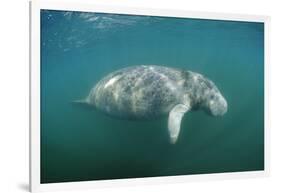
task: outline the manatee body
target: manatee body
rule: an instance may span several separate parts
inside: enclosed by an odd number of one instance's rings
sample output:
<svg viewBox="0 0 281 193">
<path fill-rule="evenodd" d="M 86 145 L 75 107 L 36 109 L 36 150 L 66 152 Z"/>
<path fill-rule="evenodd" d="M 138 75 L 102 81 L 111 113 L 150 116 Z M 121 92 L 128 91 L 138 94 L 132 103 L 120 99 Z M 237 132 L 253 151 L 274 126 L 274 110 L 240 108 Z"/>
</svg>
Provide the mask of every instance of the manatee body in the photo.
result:
<svg viewBox="0 0 281 193">
<path fill-rule="evenodd" d="M 227 110 L 227 102 L 213 82 L 209 80 L 202 75 L 194 72 L 168 67 L 152 65 L 142 65 L 125 68 L 111 73 L 97 83 L 86 98 L 76 102 L 83 103 L 97 109 L 111 116 L 124 119 L 137 120 L 144 120 L 155 119 L 163 115 L 169 115 L 168 122 L 168 127 L 171 143 L 176 143 L 180 130 L 181 119 L 186 112 L 196 109 L 204 109 L 209 115 L 218 116 L 225 114 Z"/>
</svg>

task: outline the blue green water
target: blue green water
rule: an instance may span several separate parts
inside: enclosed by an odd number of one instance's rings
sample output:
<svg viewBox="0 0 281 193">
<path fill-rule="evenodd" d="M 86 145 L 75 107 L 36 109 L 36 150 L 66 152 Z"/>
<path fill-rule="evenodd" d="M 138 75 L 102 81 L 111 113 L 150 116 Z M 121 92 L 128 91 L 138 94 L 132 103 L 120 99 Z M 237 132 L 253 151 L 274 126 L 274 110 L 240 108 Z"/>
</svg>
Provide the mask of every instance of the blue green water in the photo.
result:
<svg viewBox="0 0 281 193">
<path fill-rule="evenodd" d="M 96 13 L 88 13 L 44 10 L 41 13 L 41 183 L 127 178 L 175 175 L 264 170 L 264 23 L 191 19 L 123 15 Z M 162 65 L 190 70 L 203 74 L 214 82 L 220 90 L 228 102 L 228 112 L 222 117 L 212 117 L 201 111 L 189 112 L 184 116 L 178 141 L 175 145 L 170 144 L 167 128 L 167 117 L 151 121 L 130 121 L 114 119 L 98 111 L 80 108 L 72 105 L 71 101 L 86 97 L 92 87 L 102 78 L 109 73 L 121 68 L 140 64 L 149 64 Z"/>
</svg>

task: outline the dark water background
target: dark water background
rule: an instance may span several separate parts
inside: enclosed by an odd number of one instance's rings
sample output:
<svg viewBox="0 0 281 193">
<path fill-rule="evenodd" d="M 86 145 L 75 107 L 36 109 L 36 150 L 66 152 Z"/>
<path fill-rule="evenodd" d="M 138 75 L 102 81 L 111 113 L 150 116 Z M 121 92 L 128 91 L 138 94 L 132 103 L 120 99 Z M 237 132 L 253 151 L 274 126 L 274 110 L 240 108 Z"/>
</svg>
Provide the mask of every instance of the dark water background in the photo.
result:
<svg viewBox="0 0 281 193">
<path fill-rule="evenodd" d="M 264 27 L 262 23 L 155 17 L 57 11 L 42 10 L 41 15 L 41 183 L 76 181 L 140 177 L 195 174 L 260 170 L 264 170 L 264 31 Z M 218 87 L 228 102 L 228 113 L 221 117 L 211 117 L 201 111 L 187 113 L 183 119 L 179 138 L 175 146 L 169 143 L 166 117 L 153 121 L 138 122 L 114 119 L 94 110 L 79 108 L 69 102 L 86 97 L 90 89 L 102 78 L 109 73 L 120 68 L 139 64 L 155 64 L 181 68 L 201 73 L 213 81 Z"/>
</svg>

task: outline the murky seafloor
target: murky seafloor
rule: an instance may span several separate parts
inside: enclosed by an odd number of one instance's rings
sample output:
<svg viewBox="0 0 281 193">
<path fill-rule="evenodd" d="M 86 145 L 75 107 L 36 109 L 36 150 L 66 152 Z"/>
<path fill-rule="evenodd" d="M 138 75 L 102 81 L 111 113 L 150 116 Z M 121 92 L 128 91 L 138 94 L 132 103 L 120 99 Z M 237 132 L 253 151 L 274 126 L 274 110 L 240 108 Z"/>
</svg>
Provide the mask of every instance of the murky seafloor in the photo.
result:
<svg viewBox="0 0 281 193">
<path fill-rule="evenodd" d="M 246 171 L 264 170 L 264 28 L 263 23 L 156 17 L 58 11 L 42 10 L 41 15 L 41 183 L 146 177 Z M 190 70 L 203 74 L 214 82 L 228 101 L 228 111 L 223 117 L 212 117 L 201 111 L 188 112 L 182 120 L 181 131 L 178 141 L 175 145 L 170 144 L 167 126 L 167 116 L 151 121 L 135 121 L 115 119 L 95 110 L 79 108 L 70 102 L 85 97 L 96 83 L 107 74 L 124 67 L 143 64 L 162 65 Z"/>
</svg>

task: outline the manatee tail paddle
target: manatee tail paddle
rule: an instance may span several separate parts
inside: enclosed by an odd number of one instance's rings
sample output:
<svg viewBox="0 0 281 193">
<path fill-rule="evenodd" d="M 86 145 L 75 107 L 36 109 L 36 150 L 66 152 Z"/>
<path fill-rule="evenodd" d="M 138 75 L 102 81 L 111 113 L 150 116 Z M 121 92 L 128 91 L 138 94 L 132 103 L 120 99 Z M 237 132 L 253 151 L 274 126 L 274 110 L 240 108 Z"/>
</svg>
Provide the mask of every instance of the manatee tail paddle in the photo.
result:
<svg viewBox="0 0 281 193">
<path fill-rule="evenodd" d="M 85 99 L 83 99 L 79 100 L 71 101 L 71 104 L 75 105 L 73 106 L 78 106 L 85 109 L 93 109 L 93 106 L 88 103 Z"/>
</svg>

